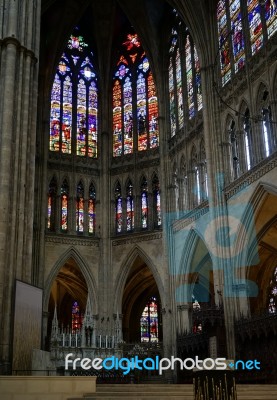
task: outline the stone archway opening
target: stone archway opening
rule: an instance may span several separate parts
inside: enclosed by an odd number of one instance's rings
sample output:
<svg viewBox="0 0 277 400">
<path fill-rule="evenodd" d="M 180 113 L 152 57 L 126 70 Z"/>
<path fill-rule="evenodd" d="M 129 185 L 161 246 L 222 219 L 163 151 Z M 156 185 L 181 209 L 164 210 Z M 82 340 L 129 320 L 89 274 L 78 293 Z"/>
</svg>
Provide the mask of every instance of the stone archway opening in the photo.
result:
<svg viewBox="0 0 277 400">
<path fill-rule="evenodd" d="M 58 321 L 60 329 L 62 326 L 64 330 L 68 331 L 76 332 L 80 330 L 87 303 L 88 293 L 88 287 L 85 279 L 76 261 L 71 256 L 60 269 L 52 285 L 49 299 L 48 310 L 49 318 L 48 318 L 47 341 L 47 347 L 49 347 L 49 341 L 51 334 L 51 330 L 54 313 L 56 307 Z"/>
<path fill-rule="evenodd" d="M 162 342 L 162 336 L 161 300 L 157 284 L 150 269 L 143 259 L 139 256 L 137 256 L 131 268 L 125 285 L 123 297 L 122 308 L 123 318 L 122 322 L 123 340 L 128 343 L 156 342 Z"/>
</svg>

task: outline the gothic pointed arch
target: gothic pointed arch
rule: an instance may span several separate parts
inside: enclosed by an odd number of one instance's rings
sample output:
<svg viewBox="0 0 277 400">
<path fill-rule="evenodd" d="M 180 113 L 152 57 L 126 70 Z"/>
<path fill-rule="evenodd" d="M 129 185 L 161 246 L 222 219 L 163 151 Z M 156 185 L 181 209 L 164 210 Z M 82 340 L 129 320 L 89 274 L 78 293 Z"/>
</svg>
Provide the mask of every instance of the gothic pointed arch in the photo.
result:
<svg viewBox="0 0 277 400">
<path fill-rule="evenodd" d="M 47 311 L 50 297 L 51 289 L 58 273 L 68 260 L 72 259 L 76 264 L 84 277 L 87 287 L 88 292 L 92 301 L 94 305 L 94 312 L 97 313 L 98 306 L 97 303 L 96 289 L 97 287 L 95 279 L 92 274 L 89 266 L 77 249 L 73 247 L 71 247 L 64 252 L 54 264 L 46 279 L 44 287 L 43 306 L 44 311 Z"/>
<path fill-rule="evenodd" d="M 129 252 L 124 259 L 122 263 L 120 268 L 120 272 L 116 279 L 115 286 L 116 290 L 114 306 L 120 311 L 124 292 L 124 288 L 127 281 L 128 276 L 133 265 L 138 257 L 144 263 L 145 263 L 153 275 L 155 281 L 157 285 L 162 304 L 165 298 L 165 289 L 159 271 L 158 267 L 147 253 L 140 246 L 136 245 Z M 116 313 L 116 309 L 113 311 Z"/>
</svg>

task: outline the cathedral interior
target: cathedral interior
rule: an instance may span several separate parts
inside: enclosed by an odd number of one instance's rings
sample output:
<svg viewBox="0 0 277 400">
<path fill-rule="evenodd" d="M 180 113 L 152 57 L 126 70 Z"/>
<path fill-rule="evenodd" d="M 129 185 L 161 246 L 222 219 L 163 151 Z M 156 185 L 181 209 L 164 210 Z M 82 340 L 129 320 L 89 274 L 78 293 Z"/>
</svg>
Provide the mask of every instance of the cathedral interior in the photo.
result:
<svg viewBox="0 0 277 400">
<path fill-rule="evenodd" d="M 134 345 L 144 354 L 158 354 L 164 357 L 225 357 L 230 360 L 256 359 L 261 362 L 261 371 L 239 371 L 237 378 L 241 382 L 277 383 L 277 65 L 277 0 L 105 0 L 54 0 L 12 1 L 0 0 L 0 305 L 0 374 L 11 374 L 17 370 L 32 370 L 32 351 L 37 348 L 50 355 L 54 345 L 66 348 L 65 339 L 76 337 L 75 347 L 81 346 L 77 335 L 93 332 L 95 348 L 113 348 L 117 340 L 126 355 Z M 37 296 L 38 316 L 28 316 L 20 323 L 20 289 L 31 300 Z M 191 375 L 176 370 L 171 379 L 176 382 L 191 382 Z M 17 342 L 30 328 L 32 332 L 19 351 Z M 58 344 L 52 339 L 55 325 L 62 336 Z"/>
</svg>

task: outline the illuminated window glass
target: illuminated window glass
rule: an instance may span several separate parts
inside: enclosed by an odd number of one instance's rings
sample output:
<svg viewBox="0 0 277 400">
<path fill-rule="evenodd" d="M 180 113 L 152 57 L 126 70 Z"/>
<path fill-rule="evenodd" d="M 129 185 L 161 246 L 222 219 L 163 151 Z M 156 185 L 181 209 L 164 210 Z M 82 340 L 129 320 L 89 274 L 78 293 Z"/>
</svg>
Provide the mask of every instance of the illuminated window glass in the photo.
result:
<svg viewBox="0 0 277 400">
<path fill-rule="evenodd" d="M 143 178 L 141 186 L 141 227 L 144 229 L 148 228 L 148 187 L 147 182 L 145 178 Z"/>
<path fill-rule="evenodd" d="M 261 7 L 259 1 L 260 0 L 249 0 L 247 1 L 248 9 L 248 18 L 250 31 L 250 35 L 251 45 L 252 55 L 254 54 L 262 47 L 263 43 L 263 33 L 261 15 Z"/>
<path fill-rule="evenodd" d="M 80 331 L 82 326 L 82 315 L 80 311 L 80 307 L 78 302 L 76 301 L 74 301 L 72 307 L 72 314 L 71 312 L 72 318 L 72 323 L 71 325 L 72 333 L 76 333 Z"/>
<path fill-rule="evenodd" d="M 95 233 L 95 209 L 96 197 L 96 193 L 94 185 L 93 186 L 92 182 L 89 188 L 89 192 L 88 209 L 88 231 L 90 235 L 96 234 Z"/>
<path fill-rule="evenodd" d="M 47 224 L 47 228 L 50 232 L 55 230 L 55 215 L 56 203 L 57 187 L 57 183 L 55 178 L 52 178 L 52 179 L 49 185 L 48 196 L 48 204 L 47 208 L 48 212 Z"/>
<path fill-rule="evenodd" d="M 277 1 L 275 0 L 266 0 L 265 7 L 265 17 L 267 29 L 268 37 L 270 38 L 277 30 Z"/>
<path fill-rule="evenodd" d="M 158 342 L 159 340 L 159 327 L 158 306 L 157 299 L 153 296 L 149 301 L 145 307 L 143 311 L 140 319 L 141 337 L 141 342 Z"/>
<path fill-rule="evenodd" d="M 231 23 L 232 37 L 232 41 L 234 61 L 234 65 L 235 73 L 241 68 L 245 65 L 245 58 L 244 39 L 242 23 L 242 17 L 240 4 L 240 0 L 229 0 L 230 17 Z"/>
<path fill-rule="evenodd" d="M 226 0 L 219 0 L 217 8 L 217 18 L 218 32 L 219 46 L 220 56 L 221 76 L 223 85 L 227 83 L 231 78 L 231 69 L 230 52 L 229 39 L 228 35 L 229 31 L 227 22 L 226 5 Z"/>
<path fill-rule="evenodd" d="M 190 118 L 191 118 L 195 115 L 194 96 L 193 78 L 192 65 L 192 52 L 189 34 L 186 39 L 185 49 L 186 59 L 186 64 L 187 84 L 188 103 L 189 117 Z"/>
<path fill-rule="evenodd" d="M 73 153 L 82 157 L 86 156 L 93 158 L 97 158 L 97 129 L 98 97 L 97 80 L 92 62 L 93 54 L 87 49 L 88 45 L 84 41 L 83 37 L 72 35 L 69 40 L 64 54 L 62 56 L 57 69 L 54 80 L 51 93 L 50 126 L 50 132 L 49 147 L 50 151 L 61 152 L 65 154 L 69 154 Z M 72 148 L 72 143 L 76 143 L 76 147 Z"/>
<path fill-rule="evenodd" d="M 175 26 L 171 31 L 169 54 L 169 65 L 168 69 L 169 89 L 169 101 L 170 123 L 171 137 L 184 128 L 185 124 L 185 117 L 191 119 L 196 116 L 197 111 L 201 110 L 203 107 L 201 84 L 201 79 L 200 62 L 196 48 L 187 28 L 174 10 L 175 22 Z"/>
<path fill-rule="evenodd" d="M 118 79 L 114 82 L 113 91 L 113 155 L 116 156 L 120 156 L 122 153 L 123 142 L 122 137 L 122 95 L 121 90 L 122 92 L 122 87 L 120 82 Z"/>
<path fill-rule="evenodd" d="M 85 232 L 84 231 L 84 188 L 82 182 L 79 182 L 78 186 L 77 187 L 76 209 L 76 232 L 81 233 Z"/>
<path fill-rule="evenodd" d="M 67 232 L 68 228 L 68 206 L 69 188 L 66 180 L 64 180 L 64 181 L 61 188 L 61 231 L 63 232 Z"/>
<path fill-rule="evenodd" d="M 118 182 L 115 189 L 115 207 L 116 229 L 116 233 L 122 233 L 123 231 L 123 219 L 122 200 L 121 186 Z"/>
<path fill-rule="evenodd" d="M 277 267 L 275 267 L 272 278 L 270 281 L 269 287 L 268 304 L 268 309 L 269 313 L 274 314 L 277 312 Z"/>
<path fill-rule="evenodd" d="M 122 43 L 121 54 L 119 58 L 114 76 L 113 87 L 113 156 L 127 155 L 133 153 L 137 141 L 137 151 L 142 151 L 158 147 L 159 143 L 158 120 L 158 104 L 154 80 L 150 68 L 149 62 L 142 47 L 137 34 L 128 34 L 126 40 Z"/>
<path fill-rule="evenodd" d="M 162 224 L 161 203 L 160 190 L 160 186 L 158 177 L 155 175 L 152 181 L 153 200 L 154 210 L 154 226 L 156 227 L 160 227 Z"/>
<path fill-rule="evenodd" d="M 133 186 L 131 181 L 128 181 L 127 185 L 126 196 L 126 220 L 127 232 L 134 230 L 134 205 L 133 190 Z"/>
</svg>

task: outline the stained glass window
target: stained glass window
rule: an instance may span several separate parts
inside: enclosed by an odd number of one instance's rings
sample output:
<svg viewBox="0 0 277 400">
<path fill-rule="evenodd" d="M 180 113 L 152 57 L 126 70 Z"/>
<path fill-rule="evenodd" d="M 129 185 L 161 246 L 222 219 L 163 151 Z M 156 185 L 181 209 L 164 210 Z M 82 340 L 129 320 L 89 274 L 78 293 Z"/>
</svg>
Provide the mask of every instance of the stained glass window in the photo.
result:
<svg viewBox="0 0 277 400">
<path fill-rule="evenodd" d="M 244 66 L 245 62 L 245 58 L 244 39 L 242 23 L 242 17 L 240 4 L 240 0 L 229 0 L 230 15 L 231 25 L 232 37 L 232 41 L 234 61 L 234 65 L 235 73 Z"/>
<path fill-rule="evenodd" d="M 72 330 L 72 333 L 76 333 L 80 331 L 82 324 L 82 315 L 81 315 L 79 303 L 76 301 L 74 301 L 72 307 L 72 322 L 71 326 Z"/>
<path fill-rule="evenodd" d="M 157 299 L 153 296 L 149 301 L 145 307 L 143 311 L 140 319 L 141 337 L 141 342 L 158 342 L 159 340 L 159 327 L 158 306 Z"/>
<path fill-rule="evenodd" d="M 89 188 L 89 192 L 88 209 L 88 231 L 90 235 L 96 234 L 95 233 L 95 211 L 96 193 L 95 188 L 92 182 Z"/>
<path fill-rule="evenodd" d="M 270 282 L 269 286 L 268 305 L 268 309 L 269 313 L 274 314 L 277 312 L 277 267 L 275 267 L 273 274 L 273 276 Z"/>
<path fill-rule="evenodd" d="M 251 45 L 252 55 L 254 54 L 262 47 L 263 43 L 263 33 L 261 15 L 261 7 L 259 1 L 260 0 L 249 0 L 247 1 L 248 7 L 248 18 L 250 31 L 250 35 Z"/>
<path fill-rule="evenodd" d="M 66 180 L 64 180 L 64 181 L 61 188 L 61 231 L 63 232 L 67 232 L 68 228 L 68 203 L 69 189 L 68 184 Z"/>
<path fill-rule="evenodd" d="M 268 37 L 270 38 L 277 30 L 277 0 L 266 0 L 265 7 L 265 17 L 267 29 Z"/>
<path fill-rule="evenodd" d="M 252 153 L 252 132 L 250 120 L 250 115 L 248 107 L 246 111 L 245 111 L 243 123 L 243 127 L 245 135 L 244 137 L 245 143 L 246 164 L 247 171 L 248 170 L 250 170 L 252 166 L 252 159 L 251 161 Z"/>
<path fill-rule="evenodd" d="M 185 117 L 191 119 L 195 116 L 197 111 L 201 110 L 203 106 L 201 84 L 201 80 L 200 63 L 197 51 L 188 29 L 179 18 L 176 14 L 176 26 L 172 28 L 170 41 L 168 77 L 169 79 L 169 103 L 171 130 L 171 137 L 184 127 L 185 123 Z"/>
<path fill-rule="evenodd" d="M 126 220 L 127 232 L 134 230 L 134 205 L 133 190 L 133 186 L 131 181 L 128 181 L 127 185 L 126 202 Z"/>
<path fill-rule="evenodd" d="M 114 77 L 113 88 L 113 156 L 119 156 L 133 153 L 137 141 L 137 151 L 142 151 L 154 148 L 159 145 L 158 119 L 158 104 L 154 80 L 150 68 L 149 62 L 142 47 L 137 34 L 128 34 L 126 39 L 122 44 L 122 53 L 119 59 Z"/>
<path fill-rule="evenodd" d="M 185 47 L 186 61 L 186 66 L 187 84 L 188 102 L 189 118 L 193 117 L 195 113 L 194 98 L 193 94 L 194 94 L 192 65 L 192 52 L 190 40 L 190 36 L 188 35 L 187 35 Z"/>
<path fill-rule="evenodd" d="M 231 71 L 230 50 L 228 33 L 229 31 L 227 22 L 226 5 L 226 0 L 219 0 L 217 8 L 217 17 L 218 31 L 219 43 L 220 61 L 221 71 L 222 85 L 226 84 L 231 78 Z"/>
<path fill-rule="evenodd" d="M 57 69 L 51 92 L 50 131 L 49 147 L 50 151 L 61 152 L 67 154 L 73 153 L 83 157 L 85 156 L 94 158 L 97 157 L 97 125 L 98 99 L 97 80 L 92 62 L 93 54 L 87 49 L 88 45 L 84 41 L 83 37 L 72 35 L 69 40 L 65 52 L 62 56 Z M 74 148 L 71 147 L 74 142 Z"/>
<path fill-rule="evenodd" d="M 79 182 L 78 186 L 77 187 L 76 209 L 76 232 L 81 233 L 85 232 L 84 231 L 84 188 L 82 182 Z"/>
<path fill-rule="evenodd" d="M 123 229 L 123 214 L 122 199 L 121 186 L 118 181 L 117 185 L 116 183 L 115 192 L 115 202 L 116 226 L 116 233 L 122 233 Z"/>
<path fill-rule="evenodd" d="M 123 140 L 122 139 L 122 93 L 121 95 L 122 86 L 119 80 L 118 79 L 114 81 L 113 92 L 113 155 L 116 156 L 120 156 L 122 153 Z"/>
<path fill-rule="evenodd" d="M 147 180 L 144 178 L 143 178 L 141 186 L 141 227 L 144 229 L 148 228 L 148 189 Z"/>
<path fill-rule="evenodd" d="M 160 186 L 158 177 L 155 175 L 153 178 L 152 183 L 153 189 L 152 187 L 153 192 L 153 196 L 154 214 L 154 223 L 155 227 L 160 227 L 162 224 L 161 204 L 160 191 Z"/>
<path fill-rule="evenodd" d="M 47 225 L 47 229 L 51 231 L 55 230 L 55 217 L 56 201 L 57 187 L 57 183 L 55 178 L 52 178 L 52 179 L 49 185 L 48 196 L 48 214 Z"/>
</svg>

